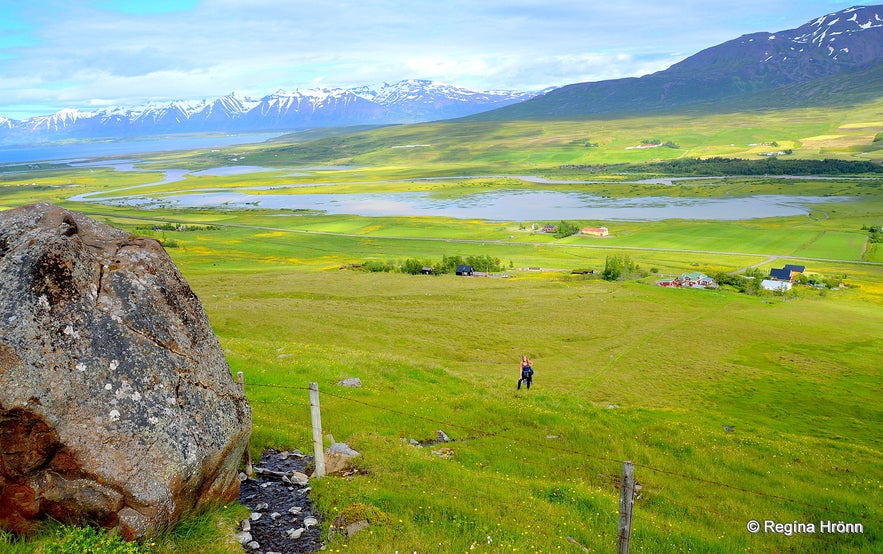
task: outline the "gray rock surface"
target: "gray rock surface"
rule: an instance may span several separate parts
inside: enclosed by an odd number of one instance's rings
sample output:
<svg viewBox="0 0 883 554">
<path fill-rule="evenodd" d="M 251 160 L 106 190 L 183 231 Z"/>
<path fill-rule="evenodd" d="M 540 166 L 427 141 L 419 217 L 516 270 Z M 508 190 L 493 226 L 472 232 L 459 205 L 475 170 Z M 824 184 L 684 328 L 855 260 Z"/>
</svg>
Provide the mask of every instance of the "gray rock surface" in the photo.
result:
<svg viewBox="0 0 883 554">
<path fill-rule="evenodd" d="M 251 411 L 232 375 L 199 301 L 159 243 L 153 239 L 138 237 L 56 206 L 39 203 L 0 213 L 0 528 L 26 533 L 34 521 L 48 516 L 63 521 L 93 521 L 108 527 L 117 527 L 125 538 L 132 539 L 173 526 L 181 517 L 208 504 L 236 500 L 239 488 L 238 467 L 251 430 Z"/>
<path fill-rule="evenodd" d="M 360 453 L 351 448 L 348 444 L 334 442 L 325 452 L 325 465 L 326 473 L 330 475 L 341 471 L 350 467 L 350 461 L 354 458 L 360 455 Z"/>
</svg>

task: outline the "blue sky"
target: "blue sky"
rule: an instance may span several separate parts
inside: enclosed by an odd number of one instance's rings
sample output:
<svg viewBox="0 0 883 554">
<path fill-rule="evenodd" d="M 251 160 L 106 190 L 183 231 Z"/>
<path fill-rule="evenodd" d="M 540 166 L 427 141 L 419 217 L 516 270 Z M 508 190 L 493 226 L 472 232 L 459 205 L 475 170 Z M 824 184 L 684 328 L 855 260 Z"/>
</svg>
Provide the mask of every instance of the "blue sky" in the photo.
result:
<svg viewBox="0 0 883 554">
<path fill-rule="evenodd" d="M 17 120 L 69 108 L 84 110 L 216 97 L 233 92 L 260 97 L 279 89 L 355 86 L 420 78 L 480 89 L 535 90 L 572 83 L 643 75 L 658 71 L 698 51 L 750 32 L 774 32 L 799 26 L 819 16 L 856 5 L 855 1 L 815 0 L 742 0 L 738 2 L 687 0 L 621 0 L 613 3 L 587 0 L 131 0 L 0 0 L 0 115 Z"/>
</svg>

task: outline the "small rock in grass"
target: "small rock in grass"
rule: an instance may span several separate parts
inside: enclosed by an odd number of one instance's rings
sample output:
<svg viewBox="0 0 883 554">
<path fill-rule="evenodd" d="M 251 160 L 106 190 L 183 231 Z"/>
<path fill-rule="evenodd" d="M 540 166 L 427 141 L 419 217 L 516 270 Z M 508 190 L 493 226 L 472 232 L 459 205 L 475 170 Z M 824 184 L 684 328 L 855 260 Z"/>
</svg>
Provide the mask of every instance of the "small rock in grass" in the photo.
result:
<svg viewBox="0 0 883 554">
<path fill-rule="evenodd" d="M 347 537 L 351 537 L 357 533 L 369 527 L 370 523 L 366 520 L 361 520 L 346 526 L 346 533 Z"/>
</svg>

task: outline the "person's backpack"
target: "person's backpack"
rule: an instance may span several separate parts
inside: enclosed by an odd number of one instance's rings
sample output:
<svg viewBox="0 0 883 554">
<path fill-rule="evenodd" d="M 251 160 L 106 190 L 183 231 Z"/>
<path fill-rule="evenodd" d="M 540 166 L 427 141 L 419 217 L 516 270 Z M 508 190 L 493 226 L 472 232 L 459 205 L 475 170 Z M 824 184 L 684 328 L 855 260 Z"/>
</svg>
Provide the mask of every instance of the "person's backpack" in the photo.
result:
<svg viewBox="0 0 883 554">
<path fill-rule="evenodd" d="M 534 371 L 531 366 L 527 366 L 522 369 L 522 375 L 528 377 L 532 377 L 534 373 Z"/>
</svg>

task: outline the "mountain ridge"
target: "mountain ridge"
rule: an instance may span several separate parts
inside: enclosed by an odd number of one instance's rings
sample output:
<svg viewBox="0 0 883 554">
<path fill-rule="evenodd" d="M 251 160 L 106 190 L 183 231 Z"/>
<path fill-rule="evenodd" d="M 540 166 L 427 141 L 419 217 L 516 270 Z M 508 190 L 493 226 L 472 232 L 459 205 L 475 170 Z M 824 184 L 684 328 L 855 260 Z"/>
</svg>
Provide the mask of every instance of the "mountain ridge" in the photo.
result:
<svg viewBox="0 0 883 554">
<path fill-rule="evenodd" d="M 513 91 L 480 91 L 424 80 L 410 79 L 376 87 L 295 89 L 291 91 L 280 89 L 256 100 L 233 92 L 220 98 L 126 107 L 116 106 L 88 112 L 67 107 L 55 113 L 16 121 L 0 116 L 0 142 L 7 144 L 76 138 L 120 138 L 153 134 L 200 132 L 243 132 L 289 130 L 302 130 L 315 127 L 410 123 L 455 118 L 522 101 L 540 93 Z"/>
<path fill-rule="evenodd" d="M 556 119 L 667 113 L 688 110 L 768 109 L 839 105 L 883 97 L 883 5 L 854 7 L 817 17 L 794 29 L 746 34 L 703 50 L 661 71 L 638 77 L 572 84 L 540 92 L 480 91 L 414 78 L 376 87 L 281 89 L 257 99 L 234 93 L 217 98 L 133 107 L 112 107 L 86 113 L 71 109 L 18 121 L 0 116 L 0 144 L 18 144 L 74 138 L 126 138 L 136 136 L 198 132 L 300 131 L 313 128 L 412 123 L 445 120 L 488 121 L 551 118 Z"/>
<path fill-rule="evenodd" d="M 703 50 L 661 71 L 640 77 L 570 84 L 513 106 L 504 107 L 466 117 L 472 121 L 576 117 L 660 112 L 714 104 L 719 108 L 734 108 L 750 97 L 752 105 L 757 105 L 758 95 L 768 94 L 771 100 L 769 107 L 777 107 L 784 99 L 780 97 L 783 90 L 801 85 L 862 72 L 883 73 L 883 5 L 853 7 L 816 18 L 794 29 L 780 31 L 750 33 Z M 838 100 L 849 102 L 851 91 L 826 92 L 823 86 L 813 95 L 800 95 L 804 105 L 827 105 Z M 879 87 L 879 79 L 871 79 L 872 86 Z M 877 94 L 883 96 L 883 89 L 877 88 Z"/>
</svg>

